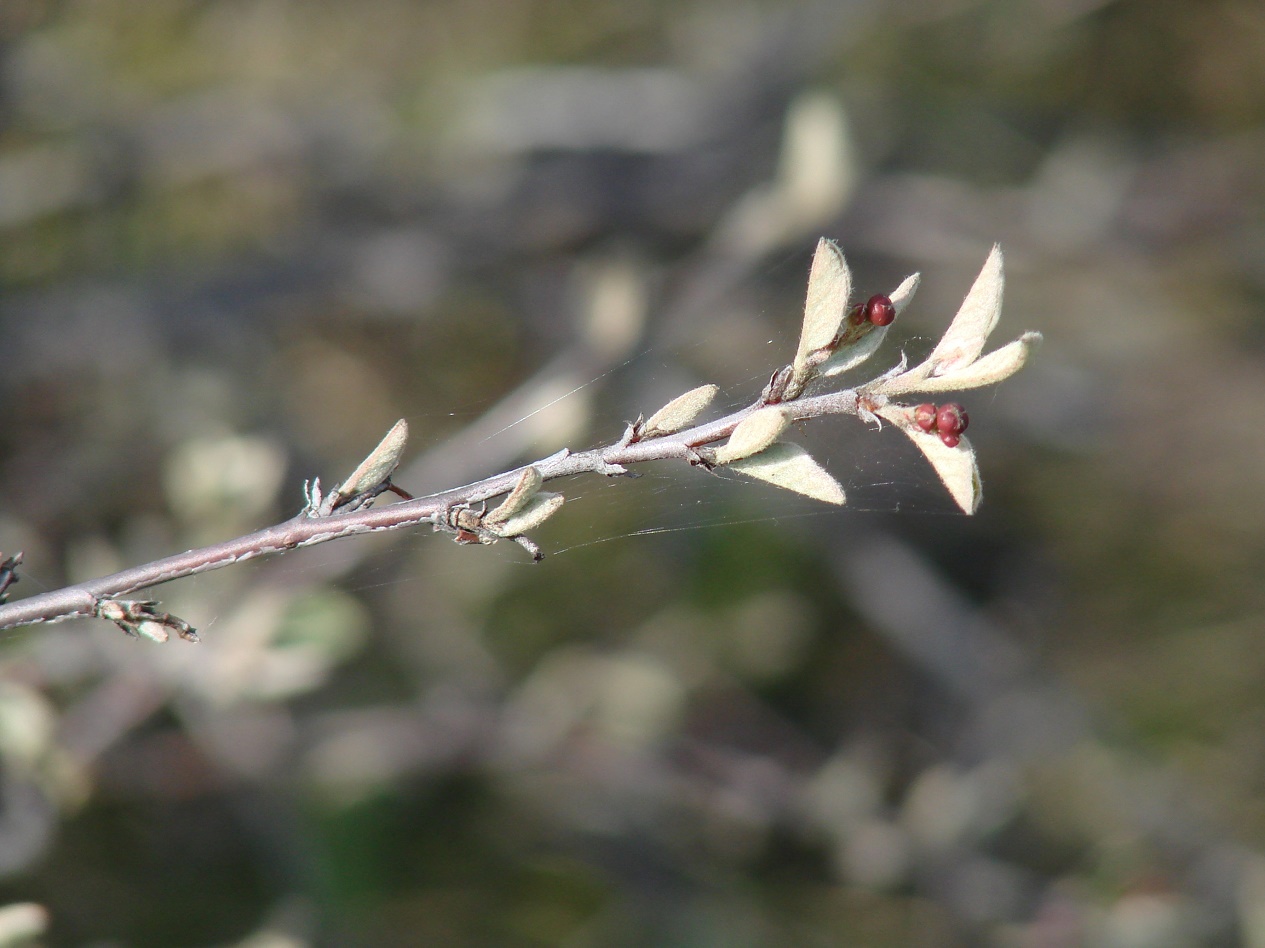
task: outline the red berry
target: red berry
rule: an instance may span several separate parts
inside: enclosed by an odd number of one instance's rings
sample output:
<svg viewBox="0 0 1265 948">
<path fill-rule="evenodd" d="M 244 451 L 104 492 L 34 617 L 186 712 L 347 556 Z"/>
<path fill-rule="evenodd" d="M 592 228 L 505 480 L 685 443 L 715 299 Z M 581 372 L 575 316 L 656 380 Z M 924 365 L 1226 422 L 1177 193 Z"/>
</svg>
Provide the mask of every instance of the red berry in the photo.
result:
<svg viewBox="0 0 1265 948">
<path fill-rule="evenodd" d="M 873 324 L 880 327 L 890 325 L 895 318 L 896 312 L 893 304 L 889 297 L 881 294 L 876 294 L 869 299 L 865 305 L 866 318 Z"/>
<path fill-rule="evenodd" d="M 934 404 L 924 403 L 915 407 L 913 414 L 913 419 L 916 425 L 923 431 L 929 433 L 936 427 L 937 413 L 937 408 Z"/>
<path fill-rule="evenodd" d="M 954 448 L 958 446 L 961 440 L 960 435 L 948 432 L 939 432 L 939 438 L 948 448 Z"/>
<path fill-rule="evenodd" d="M 936 413 L 936 429 L 943 434 L 960 435 L 968 426 L 970 418 L 959 403 L 947 403 L 939 407 Z"/>
</svg>

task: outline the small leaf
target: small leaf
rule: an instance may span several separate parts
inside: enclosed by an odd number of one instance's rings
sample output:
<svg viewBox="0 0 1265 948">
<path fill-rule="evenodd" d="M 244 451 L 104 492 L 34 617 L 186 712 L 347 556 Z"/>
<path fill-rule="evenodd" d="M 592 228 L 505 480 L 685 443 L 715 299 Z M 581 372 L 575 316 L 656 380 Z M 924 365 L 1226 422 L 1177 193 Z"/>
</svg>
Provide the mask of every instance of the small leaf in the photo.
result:
<svg viewBox="0 0 1265 948">
<path fill-rule="evenodd" d="M 942 375 L 934 375 L 921 380 L 909 380 L 908 384 L 884 390 L 890 395 L 905 392 L 939 392 L 972 389 L 994 384 L 1009 378 L 1025 365 L 1035 347 L 1041 340 L 1041 333 L 1027 332 L 1012 342 L 980 358 L 959 370 Z"/>
<path fill-rule="evenodd" d="M 920 284 L 920 273 L 915 273 L 906 278 L 889 296 L 894 306 L 898 316 L 904 312 L 917 289 Z"/>
<path fill-rule="evenodd" d="M 872 326 L 864 324 L 866 331 L 850 345 L 842 346 L 817 368 L 817 375 L 821 377 L 834 377 L 852 369 L 870 358 L 882 344 L 890 326 Z M 904 280 L 889 296 L 898 316 L 906 309 L 920 282 L 920 275 L 915 273 Z"/>
<path fill-rule="evenodd" d="M 564 504 L 564 498 L 561 494 L 542 492 L 538 492 L 531 497 L 521 510 L 509 517 L 505 521 L 485 522 L 486 528 L 495 535 L 506 538 L 514 537 L 524 534 L 538 526 L 555 513 Z"/>
<path fill-rule="evenodd" d="M 846 499 L 842 486 L 799 445 L 784 442 L 775 444 L 756 455 L 731 462 L 728 466 L 739 473 L 824 502 L 843 505 Z"/>
<path fill-rule="evenodd" d="M 408 438 L 408 427 L 405 419 L 399 419 L 382 440 L 345 481 L 337 488 L 337 494 L 345 500 L 375 489 L 385 482 L 398 466 Z"/>
<path fill-rule="evenodd" d="M 817 246 L 810 273 L 807 291 L 804 317 L 798 349 L 794 363 L 796 377 L 805 376 L 809 370 L 808 363 L 809 355 L 832 344 L 842 323 L 851 289 L 851 275 L 841 250 L 835 243 L 822 237 Z"/>
<path fill-rule="evenodd" d="M 756 411 L 738 424 L 726 444 L 716 450 L 715 459 L 717 464 L 727 464 L 757 454 L 772 445 L 785 430 L 790 421 L 790 416 L 784 409 L 773 407 L 765 407 Z"/>
<path fill-rule="evenodd" d="M 526 506 L 533 496 L 538 493 L 543 483 L 542 477 L 535 466 L 528 466 L 522 472 L 515 486 L 500 505 L 490 512 L 485 519 L 487 523 L 507 521 Z"/>
<path fill-rule="evenodd" d="M 948 330 L 932 352 L 927 361 L 934 364 L 933 374 L 944 374 L 969 364 L 979 357 L 988 338 L 1000 316 L 1004 283 L 1003 260 L 1000 245 L 995 244 Z"/>
<path fill-rule="evenodd" d="M 655 412 L 645 424 L 642 434 L 643 438 L 673 433 L 687 426 L 712 402 L 719 390 L 717 385 L 707 384 L 680 395 Z"/>
<path fill-rule="evenodd" d="M 982 487 L 972 446 L 966 437 L 962 437 L 958 445 L 951 448 L 945 445 L 938 434 L 921 431 L 914 419 L 914 408 L 890 403 L 875 410 L 878 415 L 892 422 L 909 437 L 930 462 L 954 500 L 965 513 L 974 514 L 982 498 Z"/>
<path fill-rule="evenodd" d="M 890 326 L 873 327 L 850 346 L 842 347 L 818 367 L 817 373 L 821 377 L 832 377 L 843 373 L 859 365 L 870 358 L 882 343 Z"/>
</svg>

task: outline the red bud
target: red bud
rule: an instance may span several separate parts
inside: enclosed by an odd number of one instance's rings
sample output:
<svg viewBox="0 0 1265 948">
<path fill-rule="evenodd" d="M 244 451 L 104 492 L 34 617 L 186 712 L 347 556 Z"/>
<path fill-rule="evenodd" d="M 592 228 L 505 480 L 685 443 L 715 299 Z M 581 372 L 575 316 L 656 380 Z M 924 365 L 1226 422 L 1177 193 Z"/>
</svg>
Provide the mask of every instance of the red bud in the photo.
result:
<svg viewBox="0 0 1265 948">
<path fill-rule="evenodd" d="M 876 326 L 886 326 L 892 323 L 895 318 L 896 312 L 891 299 L 884 295 L 878 294 L 871 297 L 865 305 L 865 314 L 869 321 Z"/>
<path fill-rule="evenodd" d="M 970 418 L 959 403 L 947 403 L 939 407 L 936 413 L 935 424 L 936 429 L 943 434 L 960 435 L 968 426 Z"/>
</svg>

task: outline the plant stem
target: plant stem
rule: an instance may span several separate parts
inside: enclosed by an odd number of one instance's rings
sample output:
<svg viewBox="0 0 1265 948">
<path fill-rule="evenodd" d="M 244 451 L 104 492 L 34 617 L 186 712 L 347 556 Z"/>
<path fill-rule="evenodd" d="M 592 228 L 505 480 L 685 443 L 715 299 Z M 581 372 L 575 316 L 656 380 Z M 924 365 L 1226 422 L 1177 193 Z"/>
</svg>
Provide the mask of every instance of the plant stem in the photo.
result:
<svg viewBox="0 0 1265 948">
<path fill-rule="evenodd" d="M 451 508 L 479 503 L 512 490 L 524 467 L 520 467 L 467 485 L 380 508 L 366 508 L 317 517 L 302 514 L 281 523 L 247 535 L 146 563 L 100 578 L 0 605 L 0 629 L 95 615 L 101 600 L 125 595 L 169 581 L 250 560 L 340 538 L 425 525 L 443 525 Z M 720 419 L 671 434 L 574 453 L 566 449 L 534 463 L 544 481 L 583 473 L 625 474 L 625 466 L 649 461 L 694 458 L 694 449 L 727 437 L 744 418 L 764 405 L 759 401 Z M 783 405 L 795 422 L 826 415 L 857 413 L 857 393 L 852 389 L 794 400 Z"/>
</svg>

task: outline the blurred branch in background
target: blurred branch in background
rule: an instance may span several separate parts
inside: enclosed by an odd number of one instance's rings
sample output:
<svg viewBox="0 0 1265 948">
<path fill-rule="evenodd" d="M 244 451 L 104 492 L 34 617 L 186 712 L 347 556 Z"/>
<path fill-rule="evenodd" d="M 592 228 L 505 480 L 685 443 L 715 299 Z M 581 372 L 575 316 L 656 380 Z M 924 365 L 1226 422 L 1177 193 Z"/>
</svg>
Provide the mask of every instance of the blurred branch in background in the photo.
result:
<svg viewBox="0 0 1265 948">
<path fill-rule="evenodd" d="M 749 4 L 308 4 L 0 4 L 0 492 L 0 551 L 25 550 L 20 596 L 257 528 L 283 515 L 309 471 L 351 470 L 372 432 L 406 416 L 424 453 L 397 480 L 423 493 L 621 430 L 628 412 L 714 380 L 725 399 L 766 384 L 751 372 L 791 346 L 805 260 L 818 233 L 837 235 L 876 292 L 917 266 L 927 278 L 897 340 L 915 358 L 941 326 L 992 240 L 1007 247 L 1010 318 L 1047 335 L 1041 359 L 990 403 L 970 405 L 990 500 L 970 523 L 942 515 L 914 454 L 868 456 L 842 481 L 856 510 L 827 516 L 747 484 L 709 483 L 683 501 L 658 476 L 579 492 L 543 539 L 560 554 L 530 574 L 511 556 L 434 541 L 330 545 L 272 564 L 208 575 L 164 588 L 164 609 L 211 618 L 200 649 L 134 648 L 110 626 L 6 634 L 0 646 L 0 900 L 18 930 L 57 944 L 413 944 L 420 943 L 1265 944 L 1262 920 L 1260 550 L 1262 218 L 1262 19 L 1252 4 L 1112 2 Z M 857 449 L 807 440 L 836 475 Z"/>
</svg>

